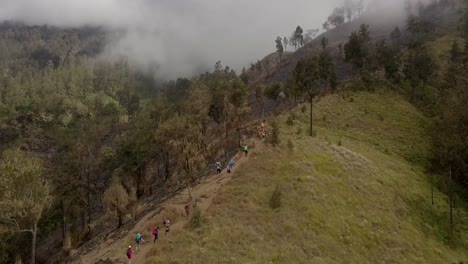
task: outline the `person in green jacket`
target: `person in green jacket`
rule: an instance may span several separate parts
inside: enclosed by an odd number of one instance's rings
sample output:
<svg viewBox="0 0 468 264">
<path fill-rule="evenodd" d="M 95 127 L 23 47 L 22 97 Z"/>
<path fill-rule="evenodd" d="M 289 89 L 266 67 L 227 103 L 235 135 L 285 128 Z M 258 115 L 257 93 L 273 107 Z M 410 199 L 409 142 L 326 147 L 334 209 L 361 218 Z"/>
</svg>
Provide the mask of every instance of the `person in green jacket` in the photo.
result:
<svg viewBox="0 0 468 264">
<path fill-rule="evenodd" d="M 244 148 L 245 156 L 247 156 L 249 148 L 248 149 L 248 145 L 245 145 Z"/>
</svg>

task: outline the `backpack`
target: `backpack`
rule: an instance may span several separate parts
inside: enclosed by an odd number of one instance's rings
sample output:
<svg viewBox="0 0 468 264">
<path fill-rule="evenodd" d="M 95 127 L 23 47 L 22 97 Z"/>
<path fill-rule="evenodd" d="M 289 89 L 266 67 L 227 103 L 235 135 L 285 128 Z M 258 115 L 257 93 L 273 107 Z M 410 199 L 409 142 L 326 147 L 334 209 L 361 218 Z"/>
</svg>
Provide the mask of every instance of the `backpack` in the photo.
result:
<svg viewBox="0 0 468 264">
<path fill-rule="evenodd" d="M 142 236 L 139 232 L 136 237 L 136 242 L 140 242 L 142 240 Z"/>
<path fill-rule="evenodd" d="M 127 257 L 130 257 L 131 254 L 130 249 L 131 248 L 128 248 L 126 253 Z"/>
</svg>

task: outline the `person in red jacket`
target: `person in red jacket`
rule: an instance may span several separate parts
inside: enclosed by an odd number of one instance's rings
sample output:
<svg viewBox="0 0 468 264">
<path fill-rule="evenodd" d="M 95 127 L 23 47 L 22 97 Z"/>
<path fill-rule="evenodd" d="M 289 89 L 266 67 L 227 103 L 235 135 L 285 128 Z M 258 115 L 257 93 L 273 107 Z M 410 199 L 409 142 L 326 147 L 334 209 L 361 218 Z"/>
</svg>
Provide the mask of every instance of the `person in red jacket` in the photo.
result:
<svg viewBox="0 0 468 264">
<path fill-rule="evenodd" d="M 154 228 L 152 232 L 152 233 L 154 237 L 154 244 L 155 242 L 158 238 L 158 232 L 159 226 L 158 226 L 154 227 Z"/>
<path fill-rule="evenodd" d="M 185 207 L 186 219 L 188 219 L 190 214 L 190 206 L 188 203 Z"/>
<path fill-rule="evenodd" d="M 126 254 L 128 259 L 128 263 L 130 264 L 131 262 L 131 261 L 133 254 L 133 250 L 130 245 L 127 250 L 127 253 Z"/>
</svg>

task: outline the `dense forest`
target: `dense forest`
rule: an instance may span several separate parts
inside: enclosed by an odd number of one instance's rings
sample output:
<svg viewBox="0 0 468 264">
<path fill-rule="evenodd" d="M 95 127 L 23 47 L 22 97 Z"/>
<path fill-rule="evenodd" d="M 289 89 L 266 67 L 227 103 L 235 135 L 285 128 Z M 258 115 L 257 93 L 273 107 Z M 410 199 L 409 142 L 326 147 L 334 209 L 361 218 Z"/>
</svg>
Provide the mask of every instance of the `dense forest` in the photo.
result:
<svg viewBox="0 0 468 264">
<path fill-rule="evenodd" d="M 118 201 L 120 208 L 113 208 L 119 219 L 118 226 L 123 225 L 122 214 L 127 211 L 142 197 L 153 194 L 153 188 L 174 177 L 173 182 L 180 183 L 193 181 L 214 157 L 227 155 L 238 145 L 240 124 L 247 118 L 247 86 L 230 67 L 222 67 L 219 61 L 212 71 L 191 79 L 182 78 L 164 83 L 156 81 L 152 76 L 132 70 L 125 60 L 106 62 L 89 58 L 101 51 L 105 38 L 99 29 L 63 31 L 55 28 L 35 27 L 5 23 L 2 29 L 3 55 L 0 130 L 1 147 L 3 152 L 2 174 L 11 176 L 2 192 L 2 207 L 8 208 L 3 218 L 8 227 L 14 219 L 10 235 L 3 240 L 5 248 L 3 258 L 11 260 L 8 251 L 28 255 L 21 245 L 30 244 L 29 234 L 18 235 L 18 231 L 29 229 L 32 223 L 40 225 L 40 238 L 44 238 L 59 225 L 63 230 L 64 249 L 75 247 L 93 236 L 93 227 L 101 216 L 123 193 L 126 199 Z M 41 203 L 42 197 L 36 197 L 37 201 L 27 205 L 21 199 L 31 200 L 28 196 L 29 189 L 15 190 L 24 194 L 16 199 L 13 190 L 15 173 L 33 174 L 47 181 L 31 182 L 31 186 L 23 187 L 35 189 L 42 185 L 48 198 Z M 38 215 L 22 214 L 23 210 L 32 210 L 41 202 Z M 17 172 L 15 167 L 31 162 L 31 170 Z M 29 230 L 36 235 L 36 227 Z M 113 193 L 115 183 L 118 191 Z M 162 192 L 166 189 L 159 187 L 158 191 Z"/>
<path fill-rule="evenodd" d="M 261 60 L 239 74 L 217 61 L 211 71 L 193 77 L 164 82 L 132 68 L 125 59 L 107 61 L 96 59 L 107 43 L 107 33 L 99 28 L 64 29 L 45 26 L 28 26 L 20 23 L 4 22 L 0 26 L 0 169 L 2 184 L 0 188 L 0 262 L 10 263 L 21 260 L 34 263 L 37 245 L 60 230 L 61 258 L 100 234 L 122 226 L 128 221 L 138 217 L 138 201 L 150 197 L 157 197 L 194 183 L 209 170 L 217 159 L 228 160 L 249 134 L 250 121 L 293 107 L 303 100 L 310 102 L 310 136 L 314 136 L 312 113 L 316 98 L 342 90 L 373 91 L 377 86 L 402 94 L 432 119 L 432 150 L 427 160 L 418 161 L 436 176 L 431 180 L 434 186 L 448 194 L 451 204 L 467 200 L 468 193 L 468 7 L 466 2 L 442 0 L 423 5 L 407 5 L 407 20 L 404 26 L 396 26 L 386 39 L 373 39 L 372 25 L 362 24 L 341 43 L 330 43 L 326 37 L 318 36 L 319 30 L 307 30 L 305 34 L 299 25 L 290 37 L 276 37 L 277 62 L 266 64 Z M 346 1 L 345 5 L 334 10 L 322 27 L 330 32 L 358 18 L 364 10 L 362 2 Z M 444 35 L 452 36 L 450 57 L 442 61 L 435 57 L 432 42 Z M 275 65 L 287 64 L 292 68 L 285 81 L 269 82 L 267 77 L 275 74 Z M 288 44 L 300 50 L 314 44 L 314 52 L 302 57 L 294 64 L 288 63 L 294 56 L 286 52 Z M 105 216 L 110 214 L 113 222 L 110 226 Z M 351 71 L 341 71 L 343 63 Z M 457 19 L 445 19 L 448 14 Z"/>
</svg>

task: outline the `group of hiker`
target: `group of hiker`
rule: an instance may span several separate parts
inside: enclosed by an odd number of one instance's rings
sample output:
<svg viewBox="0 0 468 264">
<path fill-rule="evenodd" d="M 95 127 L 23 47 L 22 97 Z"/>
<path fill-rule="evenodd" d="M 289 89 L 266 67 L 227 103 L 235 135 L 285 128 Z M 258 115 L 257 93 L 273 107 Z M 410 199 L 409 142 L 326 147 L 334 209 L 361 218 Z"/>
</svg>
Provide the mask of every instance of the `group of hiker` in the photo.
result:
<svg viewBox="0 0 468 264">
<path fill-rule="evenodd" d="M 141 244 L 143 241 L 143 236 L 139 231 L 136 235 L 135 240 L 136 244 L 135 251 L 140 250 Z M 166 217 L 163 221 L 163 225 L 165 226 L 165 234 L 166 236 L 168 232 L 169 234 L 171 224 L 170 220 Z M 157 239 L 158 241 L 159 235 L 159 226 L 157 225 L 152 229 L 152 234 L 154 237 L 153 243 L 155 243 Z M 134 253 L 132 246 L 129 246 L 127 250 L 126 255 L 128 259 L 128 263 L 130 264 Z"/>
<path fill-rule="evenodd" d="M 259 133 L 261 138 L 263 142 L 265 142 L 266 136 L 265 124 L 266 122 L 264 119 L 259 128 Z M 143 242 L 143 235 L 139 232 L 138 232 L 135 239 L 136 245 L 136 249 L 134 250 L 139 250 L 142 242 Z M 152 229 L 152 234 L 154 238 L 153 242 L 154 244 L 159 237 L 159 226 L 157 225 Z M 171 223 L 169 219 L 165 217 L 163 224 L 165 227 L 165 235 L 169 234 Z M 134 252 L 133 247 L 129 246 L 126 253 L 129 263 L 130 264 Z M 226 168 L 227 173 L 231 173 L 231 169 L 232 169 L 235 163 L 233 159 L 231 159 L 228 164 Z M 218 175 L 222 170 L 222 165 L 220 161 L 215 162 L 215 167 Z M 190 214 L 190 204 L 186 204 L 184 208 L 186 216 L 186 219 L 188 219 Z M 244 151 L 246 158 L 249 151 L 249 146 L 245 145 L 243 148 L 243 153 Z M 195 203 L 194 206 L 195 208 Z"/>
<path fill-rule="evenodd" d="M 266 138 L 266 130 L 265 126 L 266 124 L 266 120 L 264 119 L 261 123 L 259 129 L 259 134 L 263 142 L 265 142 Z M 222 165 L 220 161 L 218 161 L 215 163 L 215 167 L 218 175 L 219 174 L 220 174 L 222 170 Z M 227 173 L 231 173 L 231 170 L 234 165 L 234 160 L 231 159 L 226 167 Z M 246 145 L 243 147 L 243 151 L 245 155 L 246 158 L 247 156 L 249 151 L 249 147 L 250 146 Z"/>
<path fill-rule="evenodd" d="M 231 159 L 228 164 L 226 168 L 227 173 L 231 173 L 231 170 L 235 163 L 233 159 Z M 222 168 L 221 162 L 217 161 L 215 164 L 215 169 L 216 167 L 217 174 L 220 174 L 222 170 L 221 168 Z"/>
<path fill-rule="evenodd" d="M 231 173 L 231 170 L 235 163 L 233 159 L 231 159 L 228 164 L 226 168 L 227 173 Z M 222 170 L 222 165 L 220 161 L 218 161 L 215 163 L 215 167 L 218 175 L 219 174 L 220 174 Z M 247 149 L 249 148 L 246 145 Z"/>
</svg>

